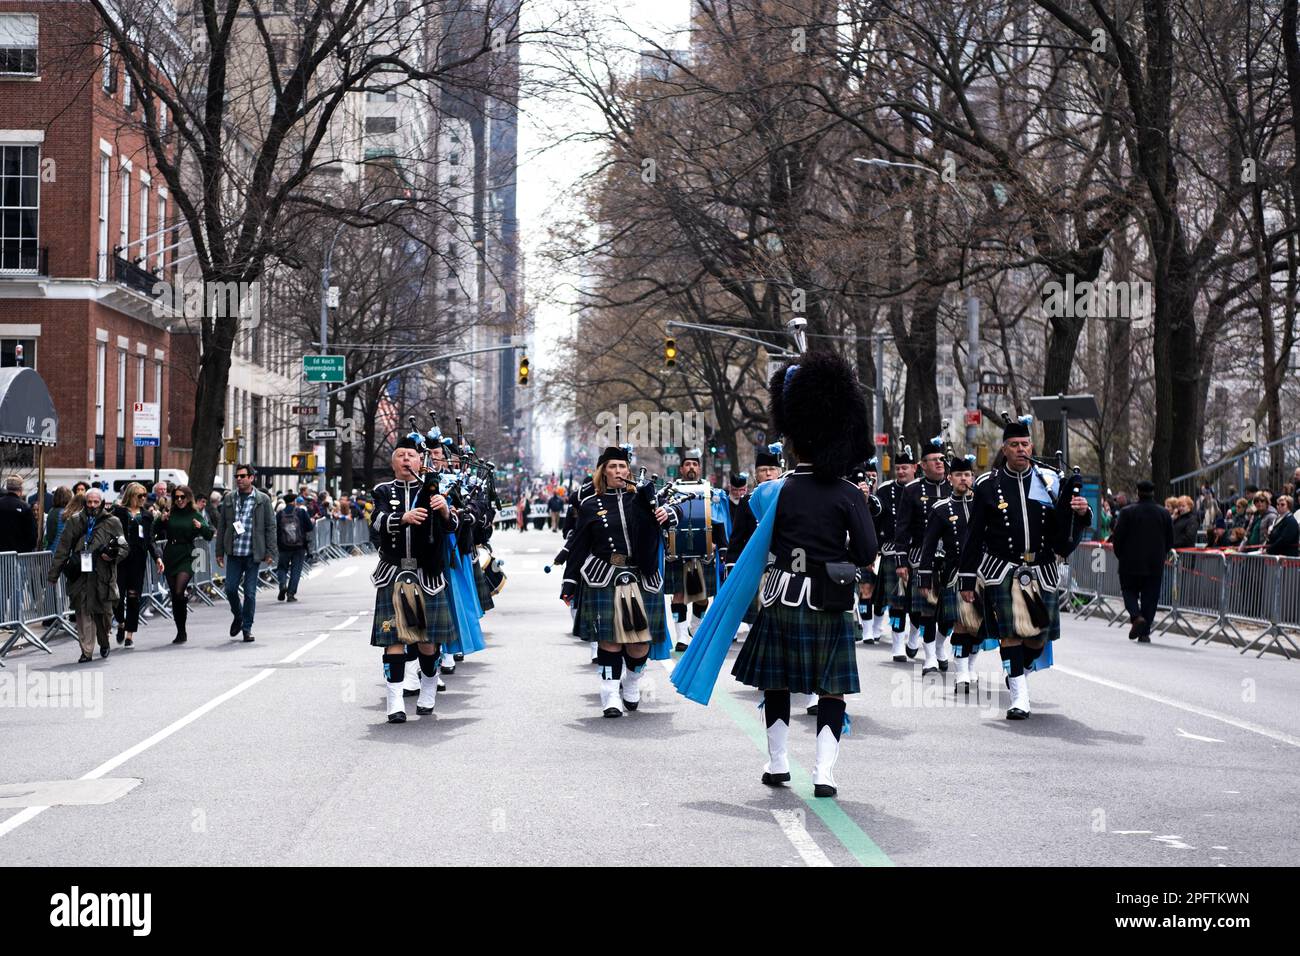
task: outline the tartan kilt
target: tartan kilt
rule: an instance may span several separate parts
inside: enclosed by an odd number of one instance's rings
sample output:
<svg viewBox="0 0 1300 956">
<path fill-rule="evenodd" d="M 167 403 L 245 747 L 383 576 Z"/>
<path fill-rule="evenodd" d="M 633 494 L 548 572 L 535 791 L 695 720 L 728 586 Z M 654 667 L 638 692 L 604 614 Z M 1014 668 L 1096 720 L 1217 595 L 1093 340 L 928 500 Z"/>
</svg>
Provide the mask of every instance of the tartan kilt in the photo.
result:
<svg viewBox="0 0 1300 956">
<path fill-rule="evenodd" d="M 911 585 L 908 606 L 909 613 L 914 617 L 929 620 L 938 616 L 942 602 L 942 591 L 940 595 L 940 604 L 931 604 L 919 586 Z M 911 576 L 915 577 L 917 572 L 914 567 L 911 571 Z"/>
<path fill-rule="evenodd" d="M 684 560 L 664 560 L 664 577 L 663 594 L 670 596 L 677 593 L 682 593 L 684 588 Z M 711 598 L 717 595 L 717 574 L 715 566 L 718 559 L 716 553 L 712 562 L 704 563 L 701 559 L 701 564 L 705 579 L 707 597 Z"/>
<path fill-rule="evenodd" d="M 961 600 L 960 594 L 955 585 L 951 586 L 944 585 L 940 592 L 937 620 L 939 631 L 943 634 L 951 634 L 960 620 L 959 611 Z"/>
<path fill-rule="evenodd" d="M 761 607 L 757 592 L 746 610 L 742 618 L 742 622 L 752 626 L 757 619 Z"/>
<path fill-rule="evenodd" d="M 477 560 L 472 560 L 473 572 L 478 596 L 482 610 L 486 611 L 495 607 L 491 588 L 488 584 L 484 573 Z"/>
<path fill-rule="evenodd" d="M 1014 574 L 1009 571 L 1000 584 L 983 583 L 983 596 L 984 630 L 989 638 L 996 640 L 1015 638 L 1012 592 Z M 1060 636 L 1059 592 L 1042 589 L 1042 594 L 1049 618 L 1048 627 L 1037 636 L 1054 642 Z"/>
<path fill-rule="evenodd" d="M 732 673 L 741 683 L 760 689 L 786 689 L 796 693 L 841 694 L 857 693 L 860 689 L 854 640 L 855 630 L 852 612 L 817 611 L 803 606 L 791 607 L 779 601 L 761 608 L 732 668 Z"/>
<path fill-rule="evenodd" d="M 387 647 L 400 643 L 395 620 L 395 610 L 392 597 L 392 584 L 376 588 L 375 607 L 372 626 L 371 646 Z M 425 601 L 427 624 L 426 634 L 428 643 L 446 645 L 451 643 L 455 635 L 447 592 L 448 585 L 436 595 L 425 594 Z"/>
<path fill-rule="evenodd" d="M 616 586 L 612 583 L 604 588 L 596 588 L 583 581 L 580 588 L 577 624 L 580 637 L 587 641 L 615 642 L 614 614 Z M 667 633 L 666 616 L 663 593 L 639 586 L 645 606 L 652 643 L 661 639 Z"/>
<path fill-rule="evenodd" d="M 884 607 L 893 608 L 897 590 L 900 583 L 897 573 L 898 564 L 896 558 L 881 554 L 880 563 L 876 585 L 877 592 L 881 595 Z M 910 596 L 910 585 L 904 587 L 902 610 L 911 611 Z"/>
</svg>

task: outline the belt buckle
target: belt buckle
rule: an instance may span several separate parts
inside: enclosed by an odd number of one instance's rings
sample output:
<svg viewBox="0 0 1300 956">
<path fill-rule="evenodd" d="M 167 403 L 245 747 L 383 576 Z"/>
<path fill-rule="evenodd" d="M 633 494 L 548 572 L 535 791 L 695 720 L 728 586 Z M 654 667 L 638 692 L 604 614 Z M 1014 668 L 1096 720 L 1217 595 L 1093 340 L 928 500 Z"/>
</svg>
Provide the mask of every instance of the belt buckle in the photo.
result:
<svg viewBox="0 0 1300 956">
<path fill-rule="evenodd" d="M 617 567 L 627 567 L 627 556 L 619 553 L 611 553 L 610 558 L 610 564 Z"/>
<path fill-rule="evenodd" d="M 418 569 L 418 563 L 416 559 L 412 558 L 402 558 L 400 561 L 400 568 L 404 571 L 412 571 Z"/>
<path fill-rule="evenodd" d="M 1027 551 L 1022 554 L 1023 559 L 1026 564 L 1033 564 L 1036 558 L 1036 552 Z"/>
</svg>

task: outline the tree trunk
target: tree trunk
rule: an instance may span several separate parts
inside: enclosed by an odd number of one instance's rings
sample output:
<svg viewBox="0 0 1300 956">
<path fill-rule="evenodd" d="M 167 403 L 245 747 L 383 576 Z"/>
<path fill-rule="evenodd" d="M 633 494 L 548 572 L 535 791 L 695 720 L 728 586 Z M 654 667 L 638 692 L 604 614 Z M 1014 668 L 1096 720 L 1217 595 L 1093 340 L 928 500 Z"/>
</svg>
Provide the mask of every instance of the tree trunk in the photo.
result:
<svg viewBox="0 0 1300 956">
<path fill-rule="evenodd" d="M 191 432 L 191 456 L 189 468 L 190 485 L 197 499 L 210 495 L 222 449 L 230 365 L 233 343 L 240 326 L 239 318 L 207 316 L 206 307 L 213 299 L 206 294 L 206 286 L 213 283 L 238 282 L 239 276 L 213 275 L 204 277 L 205 289 L 205 314 L 201 321 L 201 339 L 202 349 L 196 385 L 195 411 Z"/>
</svg>

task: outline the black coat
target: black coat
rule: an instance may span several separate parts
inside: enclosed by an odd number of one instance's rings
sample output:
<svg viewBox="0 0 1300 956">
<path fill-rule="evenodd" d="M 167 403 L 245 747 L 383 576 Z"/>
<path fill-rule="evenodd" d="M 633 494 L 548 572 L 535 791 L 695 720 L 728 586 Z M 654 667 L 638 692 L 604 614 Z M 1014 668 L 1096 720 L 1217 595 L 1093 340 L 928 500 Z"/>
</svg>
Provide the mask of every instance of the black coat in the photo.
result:
<svg viewBox="0 0 1300 956">
<path fill-rule="evenodd" d="M 1294 514 L 1289 512 L 1275 521 L 1269 533 L 1266 553 L 1271 555 L 1290 556 L 1295 557 L 1300 555 L 1300 527 Z"/>
<path fill-rule="evenodd" d="M 31 506 L 19 496 L 7 493 L 0 493 L 0 552 L 13 551 L 20 553 L 29 553 L 37 550 L 37 537 L 35 521 Z"/>
<path fill-rule="evenodd" d="M 1175 549 L 1188 548 L 1195 548 L 1197 533 L 1199 526 L 1194 513 L 1189 512 L 1172 520 L 1173 534 L 1173 545 Z"/>
<path fill-rule="evenodd" d="M 1122 508 L 1116 518 L 1110 540 L 1117 558 L 1121 577 L 1145 577 L 1163 573 L 1166 553 L 1174 547 L 1175 538 L 1173 521 L 1164 507 L 1152 500 L 1141 500 Z M 1193 546 L 1195 533 L 1193 526 Z"/>
</svg>

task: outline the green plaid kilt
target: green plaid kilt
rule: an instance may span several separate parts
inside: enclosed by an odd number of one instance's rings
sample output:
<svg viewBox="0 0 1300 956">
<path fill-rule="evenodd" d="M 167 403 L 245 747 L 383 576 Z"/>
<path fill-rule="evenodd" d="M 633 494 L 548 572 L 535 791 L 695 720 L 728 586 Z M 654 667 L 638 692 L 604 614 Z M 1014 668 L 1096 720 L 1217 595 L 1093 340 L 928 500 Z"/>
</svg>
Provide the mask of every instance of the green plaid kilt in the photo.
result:
<svg viewBox="0 0 1300 956">
<path fill-rule="evenodd" d="M 762 608 L 734 663 L 732 673 L 741 683 L 760 689 L 786 689 L 796 693 L 841 694 L 857 693 L 860 689 L 854 641 L 855 630 L 852 612 L 821 612 L 804 606 L 790 607 L 778 601 Z"/>
<path fill-rule="evenodd" d="M 472 560 L 472 564 L 478 598 L 483 611 L 487 611 L 495 606 L 491 591 L 483 571 L 477 560 Z"/>
<path fill-rule="evenodd" d="M 913 585 L 910 589 L 908 608 L 910 615 L 927 620 L 936 618 L 939 614 L 942 601 L 942 594 L 940 594 L 940 604 L 932 604 L 922 591 L 920 587 Z M 915 578 L 916 570 L 914 567 L 911 571 L 911 577 Z"/>
<path fill-rule="evenodd" d="M 945 585 L 941 588 L 937 619 L 939 631 L 943 634 L 951 634 L 955 627 L 960 621 L 959 610 L 961 599 L 960 594 L 955 585 L 951 587 Z"/>
<path fill-rule="evenodd" d="M 615 608 L 614 596 L 616 587 L 613 583 L 603 588 L 595 588 L 583 581 L 579 591 L 579 608 L 577 622 L 581 637 L 588 641 L 615 642 L 614 618 Z M 665 606 L 662 592 L 648 590 L 642 586 L 640 590 L 645 606 L 652 642 L 661 639 L 667 631 Z"/>
<path fill-rule="evenodd" d="M 757 619 L 761 607 L 757 592 L 743 616 L 742 621 L 747 624 L 753 625 Z"/>
<path fill-rule="evenodd" d="M 664 565 L 664 582 L 663 593 L 670 596 L 679 593 L 684 593 L 684 561 L 680 560 L 666 561 Z M 705 579 L 706 593 L 709 598 L 716 596 L 717 590 L 717 573 L 715 569 L 717 559 L 716 554 L 712 562 L 706 563 L 701 560 L 701 566 Z"/>
<path fill-rule="evenodd" d="M 451 643 L 456 637 L 447 595 L 449 584 L 436 595 L 425 594 L 425 601 L 427 624 L 427 642 L 442 645 Z M 376 588 L 375 607 L 372 626 L 371 646 L 386 647 L 399 643 L 392 593 L 392 585 Z"/>
<path fill-rule="evenodd" d="M 1016 638 L 1014 623 L 1012 595 L 1011 589 L 1014 585 L 1014 572 L 1008 572 L 1000 584 L 985 583 L 983 587 L 983 601 L 984 629 L 988 637 L 997 640 Z M 1038 636 L 1054 641 L 1060 638 L 1060 622 L 1058 592 L 1041 589 L 1049 617 L 1048 628 Z"/>
<path fill-rule="evenodd" d="M 898 565 L 895 558 L 881 554 L 880 563 L 876 587 L 883 596 L 883 607 L 892 608 L 897 599 L 896 595 L 900 582 L 896 572 Z M 902 610 L 907 611 L 911 610 L 909 586 L 904 586 L 904 596 L 902 600 Z"/>
</svg>

